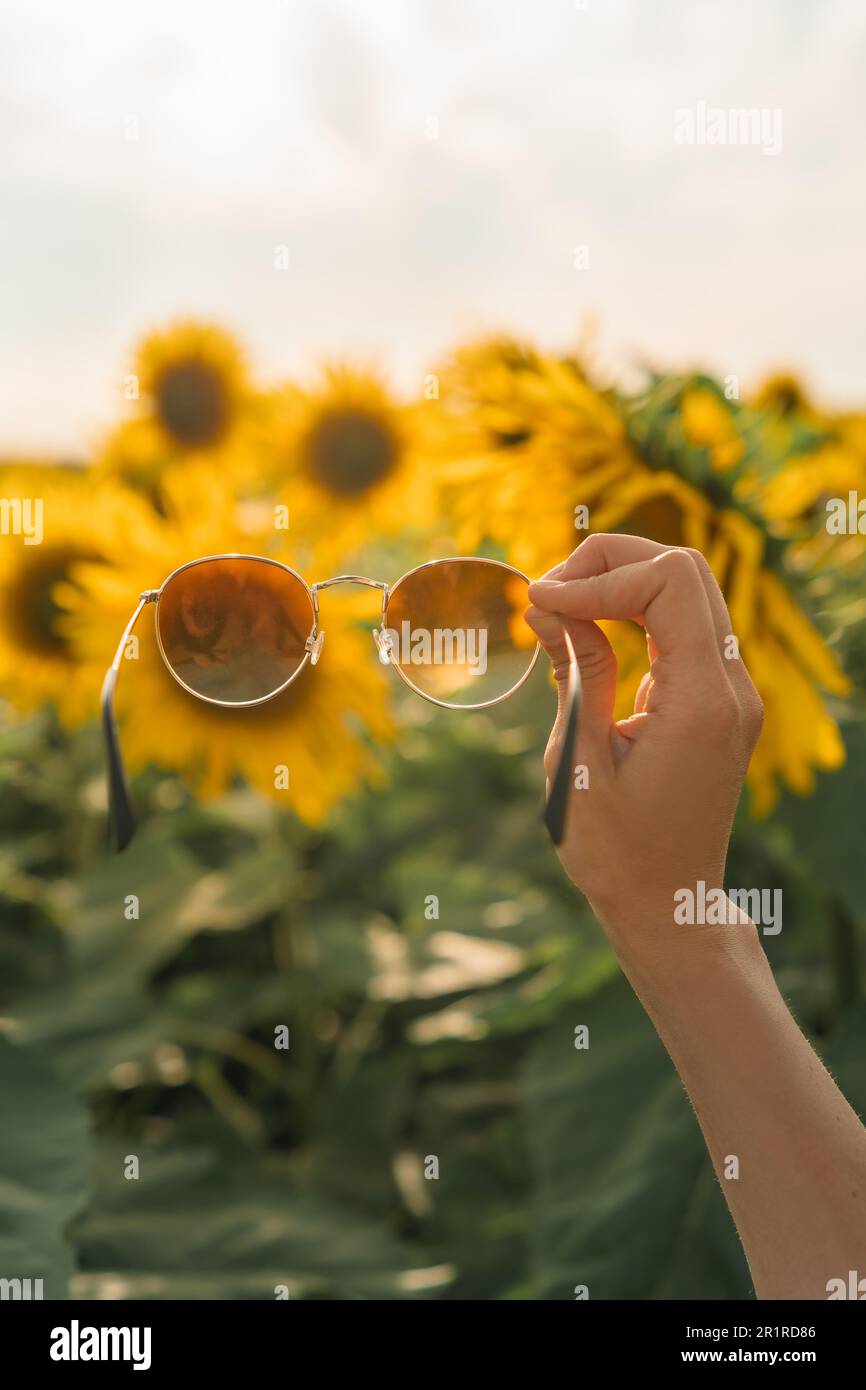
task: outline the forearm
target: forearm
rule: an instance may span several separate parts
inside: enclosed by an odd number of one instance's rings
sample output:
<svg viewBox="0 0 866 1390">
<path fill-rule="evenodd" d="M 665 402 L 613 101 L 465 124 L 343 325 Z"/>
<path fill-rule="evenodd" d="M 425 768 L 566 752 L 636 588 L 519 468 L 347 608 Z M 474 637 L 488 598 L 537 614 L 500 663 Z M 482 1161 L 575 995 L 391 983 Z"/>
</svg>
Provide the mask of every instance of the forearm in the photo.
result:
<svg viewBox="0 0 866 1390">
<path fill-rule="evenodd" d="M 866 1131 L 801 1032 L 780 995 L 752 922 L 722 927 L 675 927 L 668 917 L 628 922 L 621 915 L 603 921 L 626 973 L 669 1052 L 690 1097 L 749 1263 L 759 1298 L 826 1298 L 830 1278 L 847 1279 L 850 1269 L 866 1274 Z"/>
</svg>

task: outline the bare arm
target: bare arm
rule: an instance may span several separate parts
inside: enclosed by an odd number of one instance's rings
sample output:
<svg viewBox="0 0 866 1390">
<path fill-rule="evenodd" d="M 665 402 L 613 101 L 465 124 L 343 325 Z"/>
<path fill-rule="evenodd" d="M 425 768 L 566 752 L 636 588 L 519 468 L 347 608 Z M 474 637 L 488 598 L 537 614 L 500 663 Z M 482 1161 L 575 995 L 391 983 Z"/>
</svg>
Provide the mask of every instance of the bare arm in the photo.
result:
<svg viewBox="0 0 866 1390">
<path fill-rule="evenodd" d="M 566 668 L 555 614 L 566 616 L 581 666 L 585 701 L 576 760 L 588 768 L 589 786 L 574 791 L 560 857 L 573 882 L 584 891 L 686 1086 L 747 1256 L 759 1298 L 826 1298 L 828 1281 L 866 1270 L 866 1131 L 797 1026 L 778 991 L 753 922 L 732 906 L 726 924 L 679 924 L 674 915 L 683 889 L 706 896 L 722 887 L 728 840 L 745 770 L 761 724 L 760 702 L 742 662 L 721 655 L 732 625 L 722 596 L 702 556 L 628 536 L 595 536 L 530 591 L 534 606 L 527 614 L 562 677 Z M 651 665 L 630 720 L 612 723 L 616 665 L 610 646 L 594 619 L 635 618 L 647 629 Z M 555 725 L 547 754 L 553 765 L 560 731 Z"/>
</svg>

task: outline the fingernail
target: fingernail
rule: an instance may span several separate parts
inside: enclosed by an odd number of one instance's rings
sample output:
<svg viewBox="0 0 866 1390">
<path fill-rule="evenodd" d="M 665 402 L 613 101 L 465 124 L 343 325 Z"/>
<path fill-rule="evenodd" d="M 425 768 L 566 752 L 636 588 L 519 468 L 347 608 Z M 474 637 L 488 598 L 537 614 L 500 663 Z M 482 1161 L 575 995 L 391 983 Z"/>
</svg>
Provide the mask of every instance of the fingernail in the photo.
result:
<svg viewBox="0 0 866 1390">
<path fill-rule="evenodd" d="M 534 594 L 542 594 L 551 593 L 563 587 L 561 581 L 549 579 L 532 580 L 529 586 L 529 593 L 531 598 Z"/>
</svg>

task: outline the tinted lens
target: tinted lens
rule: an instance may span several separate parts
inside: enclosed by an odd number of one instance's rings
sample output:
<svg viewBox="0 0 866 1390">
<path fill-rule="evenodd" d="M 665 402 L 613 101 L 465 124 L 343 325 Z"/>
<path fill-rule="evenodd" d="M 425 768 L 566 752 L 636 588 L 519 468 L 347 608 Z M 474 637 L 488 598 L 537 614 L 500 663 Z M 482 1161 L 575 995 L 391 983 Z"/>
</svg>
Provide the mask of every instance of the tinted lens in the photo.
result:
<svg viewBox="0 0 866 1390">
<path fill-rule="evenodd" d="M 194 693 L 210 700 L 239 705 L 275 694 L 297 672 L 305 657 L 305 642 L 314 624 L 313 604 L 303 582 L 277 565 L 243 557 L 199 562 L 179 572 L 164 587 L 157 606 L 158 632 L 164 658 L 178 679 Z"/>
<path fill-rule="evenodd" d="M 469 708 L 502 698 L 518 686 L 533 664 L 538 644 L 521 616 L 529 605 L 528 581 L 507 567 L 479 560 L 446 560 L 427 565 L 397 583 L 388 600 L 386 623 L 392 642 L 392 658 L 406 680 L 423 695 L 450 704 Z"/>
</svg>

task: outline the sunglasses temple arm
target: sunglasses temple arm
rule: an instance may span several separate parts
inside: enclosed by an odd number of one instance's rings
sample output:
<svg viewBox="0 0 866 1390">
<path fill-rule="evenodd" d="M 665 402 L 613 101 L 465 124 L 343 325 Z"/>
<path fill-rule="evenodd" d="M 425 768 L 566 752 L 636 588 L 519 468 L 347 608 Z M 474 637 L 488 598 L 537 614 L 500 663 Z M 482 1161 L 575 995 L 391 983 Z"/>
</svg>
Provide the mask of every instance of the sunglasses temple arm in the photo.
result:
<svg viewBox="0 0 866 1390">
<path fill-rule="evenodd" d="M 126 848 L 134 834 L 136 822 L 123 762 L 114 710 L 114 697 L 120 666 L 130 636 L 141 612 L 150 598 L 142 597 L 130 619 L 119 642 L 113 661 L 105 675 L 101 695 L 101 719 L 107 766 L 109 798 L 109 819 L 112 843 L 118 852 Z"/>
<path fill-rule="evenodd" d="M 563 634 L 569 657 L 569 668 L 566 699 L 566 717 L 559 759 L 550 783 L 543 819 L 554 845 L 559 845 L 564 838 L 565 824 L 572 783 L 572 767 L 578 732 L 581 700 L 581 681 L 579 667 L 571 637 L 563 623 Z"/>
</svg>

